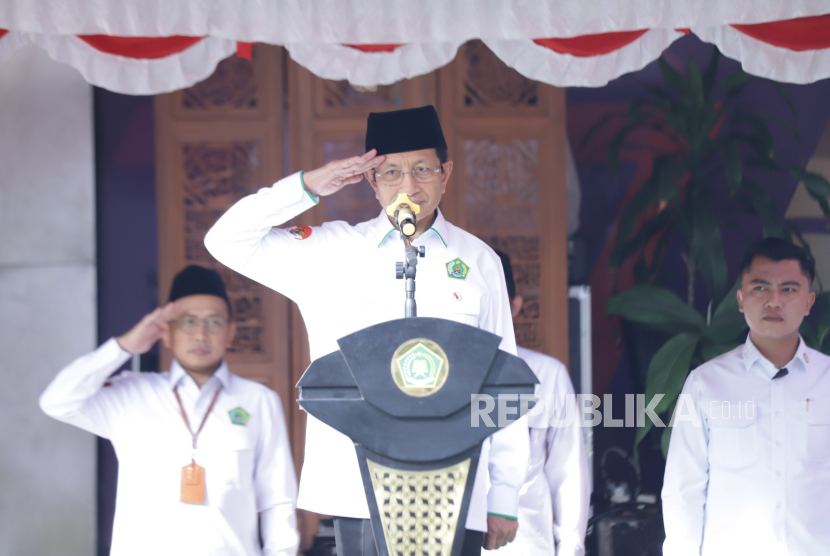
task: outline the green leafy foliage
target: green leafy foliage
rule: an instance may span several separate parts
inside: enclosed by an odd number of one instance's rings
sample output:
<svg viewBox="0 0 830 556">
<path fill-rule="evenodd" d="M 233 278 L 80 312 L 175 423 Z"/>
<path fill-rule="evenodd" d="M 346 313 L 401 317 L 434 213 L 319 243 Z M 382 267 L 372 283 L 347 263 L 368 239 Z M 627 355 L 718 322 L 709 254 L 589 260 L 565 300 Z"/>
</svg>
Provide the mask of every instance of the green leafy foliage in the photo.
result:
<svg viewBox="0 0 830 556">
<path fill-rule="evenodd" d="M 674 334 L 658 351 L 651 360 L 647 371 L 645 399 L 648 404 L 657 393 L 665 395 L 655 407 L 656 414 L 665 416 L 664 422 L 668 422 L 672 407 L 676 402 L 690 369 L 735 347 L 748 329 L 743 316 L 739 311 L 736 297 L 737 283 L 728 293 L 710 316 L 705 318 L 689 306 L 673 292 L 664 288 L 648 285 L 636 285 L 609 300 L 607 310 L 609 314 L 618 315 L 633 322 Z M 646 419 L 644 426 L 638 428 L 635 437 L 635 444 L 640 442 L 654 425 L 650 420 Z M 828 300 L 828 330 L 830 330 L 830 300 Z"/>
<path fill-rule="evenodd" d="M 610 260 L 612 270 L 619 270 L 632 258 L 635 285 L 609 299 L 607 312 L 648 328 L 672 335 L 651 359 L 646 376 L 646 404 L 657 394 L 664 394 L 655 410 L 668 423 L 689 370 L 734 348 L 743 340 L 748 328 L 736 302 L 736 285 L 730 291 L 721 230 L 736 210 L 720 215 L 713 210 L 712 199 L 733 198 L 738 209 L 760 217 L 765 235 L 801 239 L 799 232 L 782 220 L 767 191 L 757 182 L 759 171 L 770 173 L 788 172 L 803 184 L 821 208 L 830 227 L 830 181 L 795 164 L 783 164 L 775 158 L 775 138 L 771 123 L 787 131 L 800 146 L 801 142 L 793 123 L 769 113 L 744 111 L 736 100 L 752 78 L 742 70 L 718 81 L 719 52 L 714 48 L 712 58 L 702 71 L 692 59 L 683 73 L 661 59 L 657 61 L 666 88 L 640 83 L 649 96 L 634 101 L 624 113 L 604 115 L 587 133 L 581 145 L 610 125 L 614 130 L 607 148 L 609 165 L 615 173 L 625 149 L 647 149 L 656 151 L 651 174 L 622 208 Z M 682 235 L 689 285 L 685 300 L 668 289 L 657 286 L 669 243 L 678 232 Z M 822 294 L 816 304 L 816 328 L 805 323 L 801 332 L 810 346 L 830 353 L 830 294 Z M 695 310 L 696 276 L 701 277 L 710 301 L 705 316 Z M 795 117 L 795 105 L 778 84 L 770 84 Z M 653 426 L 648 418 L 637 431 L 635 445 L 643 440 Z M 665 456 L 670 434 L 668 427 L 659 439 Z M 650 133 L 647 145 L 638 144 L 643 132 Z"/>
<path fill-rule="evenodd" d="M 742 70 L 721 80 L 716 79 L 721 54 L 714 48 L 712 57 L 702 72 L 693 58 L 683 74 L 661 58 L 657 64 L 667 88 L 641 83 L 649 96 L 634 101 L 623 114 L 606 114 L 590 129 L 583 140 L 583 146 L 598 132 L 613 125 L 614 132 L 607 146 L 609 166 L 615 173 L 624 150 L 643 147 L 634 141 L 644 130 L 662 137 L 650 140 L 649 145 L 658 145 L 651 174 L 622 209 L 610 261 L 612 270 L 619 270 L 628 259 L 637 258 L 637 282 L 651 281 L 660 274 L 670 237 L 679 230 L 686 244 L 685 257 L 690 283 L 686 302 L 692 306 L 696 292 L 695 276 L 700 274 L 709 298 L 719 304 L 728 288 L 721 233 L 723 216 L 718 216 L 709 208 L 723 180 L 728 184 L 725 194 L 738 200 L 738 205 L 751 214 L 760 215 L 767 235 L 786 235 L 787 231 L 765 191 L 747 176 L 746 168 L 775 172 L 789 171 L 803 181 L 830 220 L 830 181 L 794 166 L 786 168 L 776 162 L 774 155 L 774 135 L 770 126 L 773 121 L 800 139 L 793 125 L 773 115 L 752 113 L 742 109 L 735 100 L 752 78 Z M 794 115 L 795 106 L 780 86 L 774 87 Z M 653 241 L 657 248 L 650 260 L 642 253 Z"/>
</svg>

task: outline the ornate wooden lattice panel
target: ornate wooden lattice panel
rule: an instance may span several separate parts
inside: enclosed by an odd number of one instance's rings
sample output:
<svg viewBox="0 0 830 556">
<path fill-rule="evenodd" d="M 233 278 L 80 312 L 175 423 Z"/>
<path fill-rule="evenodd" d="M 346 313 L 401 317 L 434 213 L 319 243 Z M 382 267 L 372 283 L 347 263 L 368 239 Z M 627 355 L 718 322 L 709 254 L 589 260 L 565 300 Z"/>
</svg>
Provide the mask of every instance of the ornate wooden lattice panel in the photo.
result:
<svg viewBox="0 0 830 556">
<path fill-rule="evenodd" d="M 517 343 L 528 348 L 541 349 L 543 339 L 540 330 L 539 296 L 540 292 L 540 248 L 538 232 L 539 176 L 539 140 L 534 138 L 501 140 L 480 138 L 460 140 L 463 146 L 465 206 L 468 231 L 478 236 L 491 246 L 510 255 L 518 290 L 525 299 L 523 310 L 514 323 Z"/>
<path fill-rule="evenodd" d="M 192 87 L 172 93 L 176 119 L 216 119 L 217 116 L 246 118 L 264 116 L 266 109 L 265 101 L 262 96 L 265 88 L 253 61 L 232 56 L 219 63 L 215 72 L 208 78 Z"/>
<path fill-rule="evenodd" d="M 318 80 L 315 87 L 315 96 L 316 102 L 315 113 L 316 117 L 347 118 L 362 118 L 370 111 L 396 110 L 404 107 L 404 92 L 403 81 L 390 85 L 377 87 L 370 90 L 355 88 L 345 81 Z"/>
<path fill-rule="evenodd" d="M 544 95 L 540 95 L 540 90 L 544 85 L 526 78 L 502 62 L 479 40 L 472 40 L 463 45 L 456 60 L 458 70 L 455 76 L 458 85 L 455 93 L 454 103 L 459 111 L 470 113 L 499 111 L 516 114 L 534 114 L 543 115 L 545 111 Z"/>
<path fill-rule="evenodd" d="M 185 180 L 182 186 L 184 220 L 185 264 L 198 264 L 216 269 L 223 277 L 233 309 L 233 318 L 237 325 L 237 332 L 231 352 L 235 354 L 260 355 L 268 353 L 263 332 L 266 325 L 262 299 L 266 292 L 265 287 L 227 268 L 213 259 L 204 247 L 204 236 L 213 224 L 227 209 L 244 196 L 266 185 L 261 178 L 262 171 L 259 154 L 259 143 L 252 141 L 182 143 L 182 162 Z"/>
<path fill-rule="evenodd" d="M 470 41 L 461 48 L 455 61 L 440 71 L 440 115 L 455 166 L 447 194 L 442 202 L 442 209 L 449 219 L 510 256 L 518 293 L 524 297 L 524 308 L 513 324 L 518 344 L 545 352 L 567 361 L 567 270 L 565 192 L 564 91 L 527 79 L 505 65 L 480 41 Z"/>
</svg>

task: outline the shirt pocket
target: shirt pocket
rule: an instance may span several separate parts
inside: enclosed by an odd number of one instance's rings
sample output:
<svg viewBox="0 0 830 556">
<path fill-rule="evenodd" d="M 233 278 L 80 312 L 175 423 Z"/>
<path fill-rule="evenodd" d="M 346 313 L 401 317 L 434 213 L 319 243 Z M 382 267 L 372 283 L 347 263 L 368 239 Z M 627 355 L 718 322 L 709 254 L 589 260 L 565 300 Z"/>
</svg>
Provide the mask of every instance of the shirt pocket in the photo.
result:
<svg viewBox="0 0 830 556">
<path fill-rule="evenodd" d="M 254 471 L 255 449 L 255 441 L 246 434 L 232 434 L 222 439 L 210 448 L 209 453 L 210 463 L 205 465 L 207 470 L 210 464 L 216 479 L 220 482 L 231 485 L 246 485 L 252 483 Z"/>
<path fill-rule="evenodd" d="M 472 326 L 479 327 L 482 294 L 478 291 L 470 289 L 459 290 L 450 291 L 446 296 L 449 301 L 447 309 L 447 318 L 451 320 Z"/>
<path fill-rule="evenodd" d="M 725 469 L 739 469 L 747 467 L 756 462 L 758 458 L 758 428 L 756 416 L 748 417 L 744 415 L 736 417 L 709 419 L 709 463 L 715 467 Z"/>
<path fill-rule="evenodd" d="M 808 407 L 806 401 L 801 403 L 800 411 L 803 411 L 803 419 L 806 429 L 806 433 L 803 438 L 805 442 L 803 453 L 807 461 L 830 464 L 830 403 L 810 400 Z"/>
</svg>

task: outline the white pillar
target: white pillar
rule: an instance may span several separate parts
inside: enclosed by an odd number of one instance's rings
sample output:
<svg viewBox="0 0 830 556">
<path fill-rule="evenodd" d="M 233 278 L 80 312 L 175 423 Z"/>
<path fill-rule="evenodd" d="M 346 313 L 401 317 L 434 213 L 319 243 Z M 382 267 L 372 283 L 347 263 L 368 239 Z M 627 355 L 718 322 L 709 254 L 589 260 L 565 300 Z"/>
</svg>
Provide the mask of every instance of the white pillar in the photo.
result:
<svg viewBox="0 0 830 556">
<path fill-rule="evenodd" d="M 95 543 L 95 445 L 94 436 L 46 417 L 38 408 L 38 395 L 62 366 L 96 346 L 95 200 L 92 89 L 74 69 L 53 61 L 37 47 L 29 46 L 16 51 L 0 68 L 0 555 L 93 555 Z"/>
</svg>

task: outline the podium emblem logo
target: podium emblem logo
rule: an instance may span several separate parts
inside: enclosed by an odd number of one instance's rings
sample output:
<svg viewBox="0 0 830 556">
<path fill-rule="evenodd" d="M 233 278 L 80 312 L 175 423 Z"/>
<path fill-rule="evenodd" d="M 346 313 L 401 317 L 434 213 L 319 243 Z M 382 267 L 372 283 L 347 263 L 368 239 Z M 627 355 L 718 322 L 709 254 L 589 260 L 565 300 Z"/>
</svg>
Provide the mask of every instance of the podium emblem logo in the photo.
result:
<svg viewBox="0 0 830 556">
<path fill-rule="evenodd" d="M 445 264 L 449 278 L 461 280 L 466 280 L 470 267 L 459 258 L 457 258 Z"/>
<path fill-rule="evenodd" d="M 391 368 L 393 379 L 398 387 L 408 395 L 418 397 L 428 396 L 438 391 L 445 383 L 449 373 L 449 364 L 446 354 L 438 344 L 430 340 L 424 339 L 414 339 L 406 342 L 398 348 L 393 356 Z"/>
</svg>

